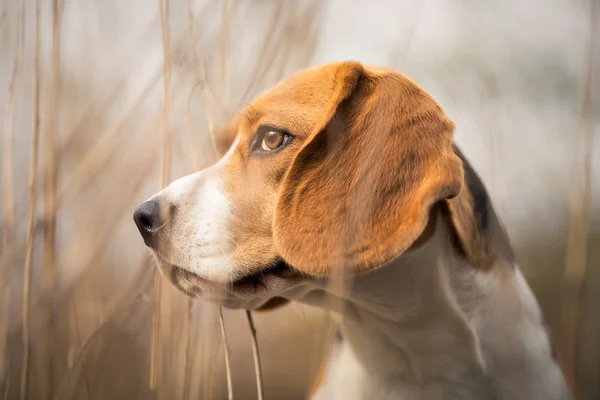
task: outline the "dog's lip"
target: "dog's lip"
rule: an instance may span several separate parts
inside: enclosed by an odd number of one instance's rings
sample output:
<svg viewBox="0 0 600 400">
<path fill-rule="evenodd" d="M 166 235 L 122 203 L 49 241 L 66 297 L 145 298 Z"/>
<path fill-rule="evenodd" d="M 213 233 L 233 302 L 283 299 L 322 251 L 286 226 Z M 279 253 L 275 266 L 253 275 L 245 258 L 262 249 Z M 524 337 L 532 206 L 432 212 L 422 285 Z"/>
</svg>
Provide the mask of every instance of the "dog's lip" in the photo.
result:
<svg viewBox="0 0 600 400">
<path fill-rule="evenodd" d="M 243 288 L 250 286 L 256 287 L 261 285 L 264 286 L 267 282 L 266 280 L 273 277 L 282 279 L 287 273 L 291 272 L 291 268 L 283 261 L 278 261 L 273 264 L 256 272 L 252 273 L 233 281 L 232 285 L 234 289 Z"/>
<path fill-rule="evenodd" d="M 293 269 L 283 261 L 279 260 L 255 272 L 239 278 L 228 284 L 219 284 L 208 280 L 192 272 L 182 268 L 174 264 L 170 264 L 169 278 L 175 285 L 180 290 L 185 294 L 192 297 L 202 297 L 203 293 L 213 292 L 217 287 L 238 297 L 242 297 L 258 295 L 274 295 L 278 288 L 283 288 L 285 285 L 285 279 L 293 276 Z M 186 284 L 182 285 L 183 280 Z"/>
</svg>

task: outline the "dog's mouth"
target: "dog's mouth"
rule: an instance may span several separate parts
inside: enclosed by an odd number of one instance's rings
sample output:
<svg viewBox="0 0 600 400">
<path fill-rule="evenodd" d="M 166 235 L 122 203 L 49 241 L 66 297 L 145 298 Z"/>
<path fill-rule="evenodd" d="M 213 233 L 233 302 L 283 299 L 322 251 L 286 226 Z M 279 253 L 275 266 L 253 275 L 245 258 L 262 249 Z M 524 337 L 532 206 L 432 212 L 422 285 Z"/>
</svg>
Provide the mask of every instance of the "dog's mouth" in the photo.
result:
<svg viewBox="0 0 600 400">
<path fill-rule="evenodd" d="M 242 290 L 251 288 L 255 290 L 262 289 L 268 289 L 267 285 L 273 281 L 273 278 L 282 279 L 291 273 L 291 267 L 282 260 L 278 260 L 274 264 L 254 273 L 248 275 L 236 280 L 232 283 L 232 287 L 238 290 Z"/>
<path fill-rule="evenodd" d="M 172 283 L 182 292 L 187 296 L 207 299 L 216 301 L 232 297 L 243 299 L 262 297 L 266 299 L 270 297 L 274 297 L 280 292 L 284 290 L 291 280 L 297 273 L 286 263 L 282 260 L 277 260 L 272 264 L 258 271 L 235 280 L 228 284 L 218 284 L 208 281 L 194 273 L 172 264 L 169 271 L 169 277 Z"/>
</svg>

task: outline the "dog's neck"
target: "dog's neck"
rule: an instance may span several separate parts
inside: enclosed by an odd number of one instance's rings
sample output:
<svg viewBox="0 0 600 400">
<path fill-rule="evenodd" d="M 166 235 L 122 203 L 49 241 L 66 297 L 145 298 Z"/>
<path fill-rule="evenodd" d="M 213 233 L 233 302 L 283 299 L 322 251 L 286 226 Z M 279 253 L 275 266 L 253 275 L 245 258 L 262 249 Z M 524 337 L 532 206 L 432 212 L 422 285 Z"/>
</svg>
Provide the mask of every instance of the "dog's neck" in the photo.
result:
<svg viewBox="0 0 600 400">
<path fill-rule="evenodd" d="M 548 342 L 537 303 L 516 267 L 500 260 L 491 271 L 480 271 L 467 264 L 455 251 L 450 243 L 448 228 L 443 218 L 438 218 L 432 235 L 423 243 L 386 266 L 366 275 L 355 277 L 346 292 L 328 288 L 324 296 L 317 291 L 308 292 L 300 301 L 335 309 L 340 305 L 331 299 L 343 299 L 343 312 L 334 313 L 343 335 L 335 368 L 334 385 L 354 392 L 382 390 L 376 398 L 395 397 L 400 393 L 417 396 L 425 394 L 427 390 L 442 390 L 446 393 L 464 394 L 463 398 L 493 398 L 498 393 L 506 392 L 509 399 L 511 391 L 533 384 L 545 374 L 551 373 L 560 382 L 559 372 L 550 356 Z M 525 393 L 536 388 L 532 387 L 512 393 Z"/>
</svg>

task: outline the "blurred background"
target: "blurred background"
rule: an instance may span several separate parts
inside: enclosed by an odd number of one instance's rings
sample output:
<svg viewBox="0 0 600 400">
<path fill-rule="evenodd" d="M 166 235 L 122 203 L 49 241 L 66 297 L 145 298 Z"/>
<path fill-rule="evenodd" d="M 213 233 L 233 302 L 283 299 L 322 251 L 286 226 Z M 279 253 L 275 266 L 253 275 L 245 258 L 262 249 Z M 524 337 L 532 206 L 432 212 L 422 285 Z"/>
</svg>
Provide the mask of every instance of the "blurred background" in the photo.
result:
<svg viewBox="0 0 600 400">
<path fill-rule="evenodd" d="M 218 307 L 187 299 L 164 281 L 157 301 L 153 264 L 131 219 L 135 206 L 158 190 L 164 183 L 215 162 L 211 137 L 241 106 L 285 76 L 301 68 L 331 61 L 353 60 L 396 68 L 428 90 L 457 124 L 456 141 L 482 177 L 509 232 L 521 266 L 541 304 L 560 361 L 579 399 L 600 399 L 600 142 L 599 137 L 600 7 L 597 0 L 420 0 L 325 0 L 219 0 L 0 0 L 0 164 L 2 181 L 0 203 L 0 399 L 42 399 L 219 399 L 227 396 Z M 315 378 L 327 338 L 327 316 L 318 309 L 292 304 L 274 312 L 253 314 L 262 358 L 266 399 L 305 399 Z M 250 332 L 243 312 L 223 310 L 236 399 L 256 399 Z M 153 325 L 155 311 L 161 322 Z"/>
</svg>

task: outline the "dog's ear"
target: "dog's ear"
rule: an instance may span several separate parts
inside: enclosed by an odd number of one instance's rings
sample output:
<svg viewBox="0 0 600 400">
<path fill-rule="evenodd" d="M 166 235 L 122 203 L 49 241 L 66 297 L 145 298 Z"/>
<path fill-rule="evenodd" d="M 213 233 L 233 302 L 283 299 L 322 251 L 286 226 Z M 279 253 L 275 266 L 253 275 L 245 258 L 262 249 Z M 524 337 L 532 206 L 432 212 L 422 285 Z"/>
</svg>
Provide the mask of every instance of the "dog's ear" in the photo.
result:
<svg viewBox="0 0 600 400">
<path fill-rule="evenodd" d="M 445 202 L 451 227 L 456 239 L 455 245 L 471 265 L 484 269 L 490 267 L 498 256 L 502 256 L 507 261 L 514 262 L 515 257 L 506 232 L 495 212 L 485 186 L 478 175 L 468 162 L 458 147 L 454 146 L 453 150 L 463 163 L 465 188 L 455 197 Z"/>
<path fill-rule="evenodd" d="M 339 63 L 331 82 L 323 82 L 324 94 L 314 92 L 313 96 L 330 96 L 328 104 L 323 111 L 323 117 L 296 155 L 282 182 L 277 203 L 273 227 L 275 243 L 282 257 L 292 266 L 311 275 L 329 275 L 336 266 L 353 273 L 363 273 L 387 263 L 410 247 L 427 225 L 430 208 L 437 201 L 454 197 L 460 192 L 463 182 L 463 170 L 461 161 L 452 150 L 453 122 L 447 118 L 438 104 L 421 88 L 404 76 L 396 72 L 368 70 L 358 63 Z"/>
</svg>

